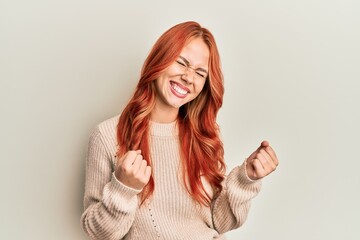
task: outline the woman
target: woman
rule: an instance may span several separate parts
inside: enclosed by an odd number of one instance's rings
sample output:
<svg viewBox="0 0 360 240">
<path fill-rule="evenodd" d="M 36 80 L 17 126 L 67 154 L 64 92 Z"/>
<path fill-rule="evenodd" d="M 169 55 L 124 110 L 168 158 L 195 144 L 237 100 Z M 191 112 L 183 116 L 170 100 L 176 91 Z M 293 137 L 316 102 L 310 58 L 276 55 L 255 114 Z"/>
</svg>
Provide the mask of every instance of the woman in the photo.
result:
<svg viewBox="0 0 360 240">
<path fill-rule="evenodd" d="M 85 210 L 81 219 L 85 232 L 94 239 L 225 239 L 223 233 L 241 226 L 247 217 L 251 199 L 256 196 L 260 189 L 260 179 L 275 170 L 278 160 L 268 142 L 263 141 L 257 150 L 252 153 L 243 164 L 235 168 L 225 177 L 225 168 L 223 146 L 219 136 L 219 129 L 216 123 L 216 115 L 222 104 L 224 90 L 219 55 L 212 33 L 195 22 L 186 22 L 176 25 L 167 31 L 158 39 L 143 66 L 140 79 L 133 96 L 121 115 L 105 121 L 97 126 L 90 138 L 86 172 L 86 183 L 84 201 Z"/>
</svg>

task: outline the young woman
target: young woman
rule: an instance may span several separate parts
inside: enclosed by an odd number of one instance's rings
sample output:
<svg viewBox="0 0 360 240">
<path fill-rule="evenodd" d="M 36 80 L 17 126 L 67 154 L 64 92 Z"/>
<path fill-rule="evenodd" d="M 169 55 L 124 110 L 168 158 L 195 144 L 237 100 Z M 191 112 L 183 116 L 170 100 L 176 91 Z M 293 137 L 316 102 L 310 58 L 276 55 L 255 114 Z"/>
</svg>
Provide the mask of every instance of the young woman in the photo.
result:
<svg viewBox="0 0 360 240">
<path fill-rule="evenodd" d="M 219 137 L 219 128 L 216 122 L 217 113 L 222 104 L 224 90 L 219 55 L 212 33 L 195 22 L 185 22 L 172 27 L 161 36 L 153 47 L 143 66 L 140 79 L 133 96 L 120 115 L 99 124 L 90 137 L 89 148 L 86 169 L 86 181 L 84 201 L 85 210 L 81 218 L 83 229 L 92 239 L 194 239 L 198 240 L 225 239 L 224 233 L 242 225 L 247 217 L 251 200 L 259 193 L 262 178 L 275 170 L 279 160 L 267 141 L 263 141 L 257 149 L 240 165 L 225 176 L 225 169 L 223 145 Z"/>
</svg>

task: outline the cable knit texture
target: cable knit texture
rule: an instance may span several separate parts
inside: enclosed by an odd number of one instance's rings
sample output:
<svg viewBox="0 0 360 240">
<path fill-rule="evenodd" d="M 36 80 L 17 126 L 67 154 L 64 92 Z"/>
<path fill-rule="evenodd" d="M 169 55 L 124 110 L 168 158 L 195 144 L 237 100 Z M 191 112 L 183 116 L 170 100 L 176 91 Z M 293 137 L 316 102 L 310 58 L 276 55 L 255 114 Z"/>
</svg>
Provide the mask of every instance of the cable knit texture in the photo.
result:
<svg viewBox="0 0 360 240">
<path fill-rule="evenodd" d="M 84 201 L 84 212 L 81 218 L 81 223 L 84 230 L 92 239 L 115 239 L 156 240 L 160 239 L 171 240 L 204 240 L 217 239 L 222 240 L 226 239 L 224 233 L 230 230 L 240 227 L 246 219 L 250 206 L 251 199 L 256 196 L 260 189 L 261 181 L 253 181 L 247 177 L 244 164 L 233 169 L 227 176 L 223 182 L 224 189 L 217 198 L 213 199 L 210 207 L 203 206 L 194 201 L 187 192 L 181 179 L 180 148 L 181 141 L 178 136 L 176 122 L 163 124 L 150 121 L 150 138 L 152 165 L 155 183 L 155 189 L 151 199 L 147 199 L 143 205 L 139 206 L 139 190 L 130 188 L 118 181 L 114 174 L 115 160 L 117 150 L 116 131 L 119 115 L 99 124 L 92 133 L 90 137 L 86 167 L 86 177 Z M 212 197 L 212 190 L 209 184 L 203 180 L 204 187 Z"/>
</svg>

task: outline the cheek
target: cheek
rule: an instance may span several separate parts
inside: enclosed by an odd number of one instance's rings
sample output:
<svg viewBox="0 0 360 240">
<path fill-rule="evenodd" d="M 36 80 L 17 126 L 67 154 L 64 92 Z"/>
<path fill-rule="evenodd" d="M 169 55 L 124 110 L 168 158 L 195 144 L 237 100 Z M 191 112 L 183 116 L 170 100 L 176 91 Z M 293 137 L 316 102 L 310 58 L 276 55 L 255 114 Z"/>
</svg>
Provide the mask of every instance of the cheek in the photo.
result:
<svg viewBox="0 0 360 240">
<path fill-rule="evenodd" d="M 155 86 L 156 90 L 158 93 L 162 91 L 166 84 L 166 76 L 162 75 L 157 79 L 155 81 Z"/>
<path fill-rule="evenodd" d="M 170 66 L 166 71 L 161 74 L 155 81 L 155 85 L 158 91 L 159 90 L 160 90 L 167 86 L 169 84 L 169 80 L 173 77 L 176 76 L 176 73 Z"/>
<path fill-rule="evenodd" d="M 195 91 L 197 96 L 199 95 L 204 88 L 205 87 L 206 79 L 205 81 L 199 82 L 195 85 Z"/>
</svg>

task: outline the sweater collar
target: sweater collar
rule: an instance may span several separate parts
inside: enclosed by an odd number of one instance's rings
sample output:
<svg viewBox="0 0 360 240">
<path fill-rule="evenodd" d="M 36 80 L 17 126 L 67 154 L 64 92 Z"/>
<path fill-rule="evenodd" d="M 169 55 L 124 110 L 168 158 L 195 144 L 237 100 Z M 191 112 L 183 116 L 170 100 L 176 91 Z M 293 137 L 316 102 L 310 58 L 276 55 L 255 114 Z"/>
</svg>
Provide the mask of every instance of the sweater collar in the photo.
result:
<svg viewBox="0 0 360 240">
<path fill-rule="evenodd" d="M 178 136 L 178 132 L 177 121 L 172 122 L 168 123 L 161 123 L 150 121 L 150 134 L 153 136 Z"/>
</svg>

